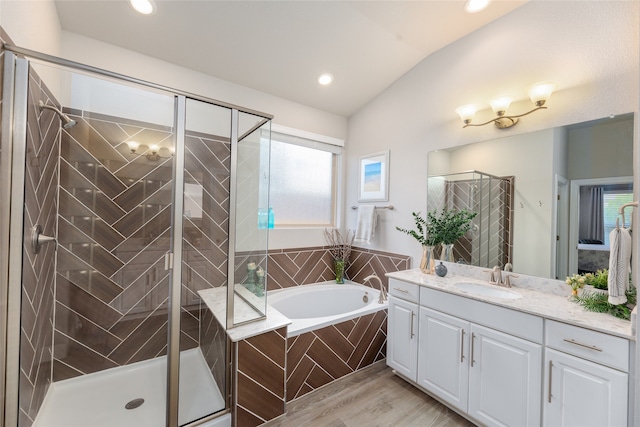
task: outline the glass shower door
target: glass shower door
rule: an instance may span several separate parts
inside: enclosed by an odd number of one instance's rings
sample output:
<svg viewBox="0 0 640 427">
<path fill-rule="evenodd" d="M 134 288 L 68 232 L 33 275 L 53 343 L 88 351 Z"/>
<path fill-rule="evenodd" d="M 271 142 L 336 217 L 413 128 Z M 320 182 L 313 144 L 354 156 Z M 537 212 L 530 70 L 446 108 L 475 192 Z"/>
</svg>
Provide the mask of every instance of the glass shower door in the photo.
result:
<svg viewBox="0 0 640 427">
<path fill-rule="evenodd" d="M 182 219 L 182 273 L 181 304 L 179 425 L 191 422 L 225 409 L 228 396 L 226 387 L 227 367 L 227 350 L 224 326 L 217 321 L 198 296 L 198 291 L 215 288 L 224 289 L 227 285 L 227 274 L 229 250 L 229 207 L 231 164 L 231 142 L 229 137 L 231 126 L 231 109 L 192 99 L 187 99 L 184 142 L 184 189 Z"/>
<path fill-rule="evenodd" d="M 125 426 L 164 425 L 166 412 L 168 307 L 171 279 L 166 266 L 166 254 L 171 249 L 175 131 L 173 94 L 149 90 L 59 67 L 31 62 L 25 104 L 26 120 L 24 139 L 25 149 L 22 272 L 20 298 L 19 383 L 19 426 Z"/>
</svg>

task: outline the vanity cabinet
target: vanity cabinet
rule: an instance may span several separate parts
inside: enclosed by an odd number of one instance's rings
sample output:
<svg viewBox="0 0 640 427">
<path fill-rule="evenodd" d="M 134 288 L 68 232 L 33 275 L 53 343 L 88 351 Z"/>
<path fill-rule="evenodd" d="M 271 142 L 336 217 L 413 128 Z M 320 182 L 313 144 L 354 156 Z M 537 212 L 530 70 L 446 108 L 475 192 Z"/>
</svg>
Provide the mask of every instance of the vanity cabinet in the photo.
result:
<svg viewBox="0 0 640 427">
<path fill-rule="evenodd" d="M 543 426 L 627 426 L 627 419 L 628 362 L 629 340 L 604 334 L 549 320 L 545 324 L 546 331 L 545 374 L 545 386 Z"/>
<path fill-rule="evenodd" d="M 417 384 L 450 405 L 488 426 L 539 426 L 541 374 L 541 345 L 534 343 L 428 308 L 420 307 Z"/>
<path fill-rule="evenodd" d="M 389 284 L 389 290 L 387 348 L 387 365 L 394 369 L 409 380 L 416 381 L 417 369 L 418 339 L 417 335 L 418 297 L 419 293 L 418 286 L 390 279 Z"/>
</svg>

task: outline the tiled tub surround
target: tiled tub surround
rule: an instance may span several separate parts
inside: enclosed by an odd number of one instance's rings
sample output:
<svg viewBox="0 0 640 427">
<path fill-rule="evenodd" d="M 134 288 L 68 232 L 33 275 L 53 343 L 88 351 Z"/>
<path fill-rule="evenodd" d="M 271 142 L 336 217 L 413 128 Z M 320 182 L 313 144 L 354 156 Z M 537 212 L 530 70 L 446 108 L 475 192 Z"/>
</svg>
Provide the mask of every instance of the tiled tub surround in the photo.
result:
<svg viewBox="0 0 640 427">
<path fill-rule="evenodd" d="M 268 254 L 268 290 L 273 290 L 295 286 L 323 282 L 335 279 L 333 261 L 327 247 L 310 247 L 279 250 L 270 250 Z M 358 283 L 363 283 L 363 279 L 371 274 L 376 274 L 387 287 L 386 273 L 405 270 L 411 268 L 411 257 L 402 255 L 353 247 L 346 273 L 347 278 Z M 377 283 L 366 283 L 367 286 L 377 286 Z"/>
<path fill-rule="evenodd" d="M 385 358 L 387 312 L 385 303 L 378 311 L 342 321 L 288 338 L 285 326 L 291 321 L 268 305 L 266 319 L 242 325 L 228 330 L 229 339 L 233 342 L 234 357 L 237 362 L 235 370 L 235 403 L 236 419 L 239 426 L 255 426 L 283 414 L 285 403 Z M 226 309 L 218 295 L 226 291 L 222 288 L 201 291 L 200 295 L 220 322 L 224 322 Z M 264 357 L 272 352 L 278 355 L 282 340 L 286 363 L 279 363 L 277 357 Z M 378 291 L 373 291 L 371 297 L 377 300 Z M 256 346 L 263 346 L 266 350 L 261 350 Z M 248 357 L 246 364 L 241 362 Z"/>
<path fill-rule="evenodd" d="M 386 357 L 386 334 L 387 310 L 383 309 L 377 312 L 301 334 L 287 339 L 287 375 L 286 386 L 287 402 L 295 399 Z"/>
</svg>

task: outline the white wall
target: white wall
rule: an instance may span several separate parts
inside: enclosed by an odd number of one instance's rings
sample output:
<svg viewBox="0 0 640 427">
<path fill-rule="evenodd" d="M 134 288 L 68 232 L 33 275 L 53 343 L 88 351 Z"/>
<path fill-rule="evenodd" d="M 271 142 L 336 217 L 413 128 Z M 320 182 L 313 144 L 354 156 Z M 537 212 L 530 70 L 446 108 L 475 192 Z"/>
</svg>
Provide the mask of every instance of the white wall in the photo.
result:
<svg viewBox="0 0 640 427">
<path fill-rule="evenodd" d="M 640 4 L 636 2 L 531 1 L 515 11 L 439 51 L 424 60 L 349 119 L 346 206 L 357 202 L 357 169 L 359 156 L 390 148 L 390 203 L 396 207 L 393 211 L 380 211 L 379 226 L 371 248 L 413 255 L 413 265 L 417 266 L 420 249 L 417 243 L 409 237 L 396 231 L 394 226 L 413 227 L 411 212 L 426 210 L 427 153 L 435 149 L 560 126 L 638 110 L 638 25 Z M 487 104 L 487 110 L 478 112 L 477 121 L 484 121 L 491 117 L 487 101 L 500 94 L 509 94 L 522 101 L 513 103 L 510 112 L 522 112 L 532 108 L 525 91 L 528 86 L 540 80 L 555 80 L 559 86 L 548 103 L 548 109 L 522 118 L 520 123 L 508 130 L 499 130 L 492 126 L 462 128 L 462 123 L 454 112 L 457 106 L 470 103 Z M 348 227 L 355 228 L 355 214 L 348 210 L 346 221 Z"/>
</svg>

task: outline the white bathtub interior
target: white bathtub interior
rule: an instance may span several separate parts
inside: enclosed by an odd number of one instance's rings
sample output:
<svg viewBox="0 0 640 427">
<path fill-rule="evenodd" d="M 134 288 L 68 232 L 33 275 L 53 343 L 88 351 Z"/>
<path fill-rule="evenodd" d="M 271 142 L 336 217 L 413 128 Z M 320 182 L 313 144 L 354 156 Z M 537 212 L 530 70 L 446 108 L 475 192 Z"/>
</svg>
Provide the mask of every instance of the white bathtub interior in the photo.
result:
<svg viewBox="0 0 640 427">
<path fill-rule="evenodd" d="M 38 427 L 156 427 L 165 425 L 166 380 L 167 376 L 166 356 L 157 358 L 53 383 L 50 387 L 33 426 Z M 217 408 L 225 408 L 225 402 L 199 348 L 181 351 L 180 360 L 179 409 L 179 420 L 180 426 L 208 415 Z M 126 409 L 124 405 L 137 398 L 143 398 L 145 403 L 134 409 Z"/>
<path fill-rule="evenodd" d="M 380 291 L 351 281 L 345 281 L 345 284 L 337 284 L 332 281 L 304 285 L 283 289 L 268 291 L 268 304 L 293 321 L 289 326 L 287 336 L 291 337 L 332 324 L 345 321 L 369 314 L 388 307 L 386 300 L 383 304 L 378 302 Z"/>
</svg>

